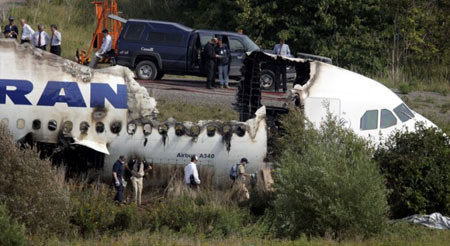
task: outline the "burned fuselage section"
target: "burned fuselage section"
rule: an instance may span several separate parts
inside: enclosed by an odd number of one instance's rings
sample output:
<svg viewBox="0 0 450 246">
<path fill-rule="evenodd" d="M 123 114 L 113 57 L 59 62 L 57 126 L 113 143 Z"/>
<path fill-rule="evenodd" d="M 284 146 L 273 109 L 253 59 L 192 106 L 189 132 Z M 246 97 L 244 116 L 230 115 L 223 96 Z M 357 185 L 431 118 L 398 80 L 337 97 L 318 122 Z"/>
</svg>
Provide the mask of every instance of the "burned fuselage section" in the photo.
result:
<svg viewBox="0 0 450 246">
<path fill-rule="evenodd" d="M 183 165 L 189 163 L 190 155 L 195 154 L 200 157 L 199 166 L 210 167 L 217 179 L 227 176 L 229 168 L 245 156 L 255 164 L 251 167 L 256 170 L 264 167 L 267 139 L 264 107 L 258 112 L 255 118 L 244 122 L 221 122 L 217 121 L 179 122 L 172 120 L 157 122 L 156 101 L 150 96 L 145 88 L 141 86 L 133 79 L 134 75 L 129 69 L 118 66 L 95 70 L 32 47 L 27 44 L 21 45 L 11 40 L 0 40 L 0 119 L 3 124 L 7 125 L 17 141 L 22 140 L 39 149 L 44 157 L 50 157 L 57 163 L 70 163 L 69 167 L 85 169 L 93 167 L 101 169 L 105 176 L 110 176 L 111 166 L 121 154 L 131 158 L 143 158 L 156 165 Z"/>
</svg>

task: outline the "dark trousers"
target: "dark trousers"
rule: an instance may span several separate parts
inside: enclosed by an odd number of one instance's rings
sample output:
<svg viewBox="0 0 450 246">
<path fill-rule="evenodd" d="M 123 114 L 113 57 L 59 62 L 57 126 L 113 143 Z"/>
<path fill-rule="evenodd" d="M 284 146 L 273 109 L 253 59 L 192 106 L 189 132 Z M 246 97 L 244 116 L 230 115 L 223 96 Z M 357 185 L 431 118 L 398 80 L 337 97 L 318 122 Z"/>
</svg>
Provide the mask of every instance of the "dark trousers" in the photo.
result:
<svg viewBox="0 0 450 246">
<path fill-rule="evenodd" d="M 21 44 L 26 43 L 30 43 L 30 40 L 21 40 Z"/>
<path fill-rule="evenodd" d="M 286 65 L 282 64 L 278 64 L 276 65 L 275 78 L 275 92 L 276 90 L 277 92 L 280 87 L 280 74 L 281 74 L 283 86 L 283 91 L 285 92 L 287 89 L 286 69 Z"/>
<path fill-rule="evenodd" d="M 50 46 L 50 52 L 56 55 L 60 56 L 61 54 L 61 46 L 59 45 L 55 46 Z"/>
<path fill-rule="evenodd" d="M 42 46 L 36 46 L 36 48 L 41 49 L 45 51 L 46 51 L 46 45 Z"/>
<path fill-rule="evenodd" d="M 123 187 L 121 183 L 119 186 L 115 186 L 116 192 L 116 194 L 114 198 L 114 201 L 116 201 L 120 203 L 122 203 L 123 199 Z"/>
<path fill-rule="evenodd" d="M 207 84 L 207 88 L 211 88 L 215 86 L 214 84 L 215 82 L 215 67 L 216 69 L 215 62 L 210 60 L 206 62 L 206 66 Z"/>
</svg>

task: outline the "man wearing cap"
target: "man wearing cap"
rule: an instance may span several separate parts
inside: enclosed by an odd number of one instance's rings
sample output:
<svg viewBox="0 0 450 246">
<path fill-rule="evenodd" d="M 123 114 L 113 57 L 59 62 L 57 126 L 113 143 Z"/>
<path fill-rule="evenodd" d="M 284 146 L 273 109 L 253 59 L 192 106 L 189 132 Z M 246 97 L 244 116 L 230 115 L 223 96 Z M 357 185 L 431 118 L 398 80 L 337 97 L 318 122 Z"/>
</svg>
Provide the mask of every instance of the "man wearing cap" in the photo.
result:
<svg viewBox="0 0 450 246">
<path fill-rule="evenodd" d="M 31 39 L 34 32 L 34 30 L 27 24 L 25 19 L 21 19 L 22 30 L 21 39 L 21 44 L 26 43 L 32 42 L 31 41 Z"/>
<path fill-rule="evenodd" d="M 14 20 L 13 16 L 10 16 L 9 19 L 9 24 L 5 26 L 4 31 L 4 37 L 6 38 L 17 39 L 18 32 L 18 28 L 15 24 L 14 26 Z"/>
<path fill-rule="evenodd" d="M 197 188 L 197 187 L 200 183 L 201 182 L 198 176 L 198 172 L 197 167 L 198 158 L 196 155 L 192 155 L 194 156 L 191 156 L 191 162 L 186 166 L 184 170 L 185 176 L 185 181 L 188 186 L 192 188 Z"/>
</svg>

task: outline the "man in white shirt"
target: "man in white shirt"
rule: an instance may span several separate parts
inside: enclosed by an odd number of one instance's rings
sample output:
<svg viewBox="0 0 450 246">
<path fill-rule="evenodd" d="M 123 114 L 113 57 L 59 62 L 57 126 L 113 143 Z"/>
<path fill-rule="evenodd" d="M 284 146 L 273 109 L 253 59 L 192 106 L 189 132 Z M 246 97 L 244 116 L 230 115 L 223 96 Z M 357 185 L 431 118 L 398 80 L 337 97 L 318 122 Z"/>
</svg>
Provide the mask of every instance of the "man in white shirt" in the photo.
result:
<svg viewBox="0 0 450 246">
<path fill-rule="evenodd" d="M 94 57 L 93 58 L 90 62 L 88 66 L 92 68 L 96 68 L 98 61 L 111 51 L 112 47 L 112 38 L 109 34 L 108 30 L 107 29 L 103 29 L 102 32 L 103 36 L 103 40 L 101 48 L 96 52 Z"/>
<path fill-rule="evenodd" d="M 44 50 L 46 50 L 46 47 L 49 42 L 49 38 L 48 34 L 44 31 L 44 25 L 38 25 L 38 31 L 34 32 L 32 36 L 32 44 L 37 48 Z"/>
<path fill-rule="evenodd" d="M 287 89 L 286 69 L 286 65 L 282 63 L 278 63 L 276 66 L 275 81 L 275 91 L 278 91 L 280 84 L 280 74 L 281 74 L 283 85 L 283 92 L 286 93 Z M 279 44 L 276 44 L 273 51 L 274 54 L 280 56 L 291 56 L 290 50 L 288 45 L 287 45 L 283 39 L 281 39 Z"/>
<path fill-rule="evenodd" d="M 196 188 L 200 183 L 201 182 L 198 176 L 198 172 L 197 167 L 196 165 L 198 161 L 198 157 L 196 155 L 192 155 L 194 156 L 191 156 L 191 162 L 186 166 L 184 170 L 185 174 L 185 180 L 186 184 L 192 188 Z"/>
<path fill-rule="evenodd" d="M 109 34 L 108 30 L 106 29 L 105 28 L 102 32 L 103 36 L 103 42 L 101 47 L 98 53 L 99 53 L 100 56 L 104 56 L 106 54 L 111 51 L 112 45 L 112 38 Z"/>
<path fill-rule="evenodd" d="M 52 34 L 50 40 L 50 52 L 56 55 L 60 56 L 61 54 L 61 44 L 62 38 L 61 33 L 57 30 L 57 26 L 54 24 L 51 25 L 51 30 Z"/>
<path fill-rule="evenodd" d="M 32 36 L 34 32 L 34 30 L 27 24 L 25 19 L 21 19 L 22 30 L 21 39 L 21 44 L 26 43 L 30 43 Z"/>
</svg>

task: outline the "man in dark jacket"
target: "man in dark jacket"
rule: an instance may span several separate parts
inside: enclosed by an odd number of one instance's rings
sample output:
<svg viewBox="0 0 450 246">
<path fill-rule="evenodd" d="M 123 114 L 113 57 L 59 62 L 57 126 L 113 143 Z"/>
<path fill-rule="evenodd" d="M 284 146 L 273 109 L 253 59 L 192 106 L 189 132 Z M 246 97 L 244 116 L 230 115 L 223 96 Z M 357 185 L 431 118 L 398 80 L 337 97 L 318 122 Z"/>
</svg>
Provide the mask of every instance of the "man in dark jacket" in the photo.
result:
<svg viewBox="0 0 450 246">
<path fill-rule="evenodd" d="M 19 32 L 17 27 L 18 26 L 14 25 L 14 20 L 13 16 L 10 16 L 9 19 L 9 24 L 5 26 L 4 31 L 4 37 L 6 38 L 17 39 L 18 32 Z"/>
<path fill-rule="evenodd" d="M 114 199 L 116 201 L 119 203 L 123 203 L 123 188 L 124 190 L 123 179 L 124 167 L 126 159 L 123 155 L 119 157 L 119 159 L 114 163 L 113 168 L 113 180 L 115 187 L 116 191 L 116 195 Z"/>
<path fill-rule="evenodd" d="M 207 83 L 206 87 L 209 89 L 215 88 L 214 82 L 215 74 L 215 64 L 216 58 L 220 57 L 215 53 L 215 46 L 217 42 L 217 38 L 212 38 L 211 41 L 206 44 L 204 50 L 204 56 L 206 61 L 205 63 L 206 67 Z"/>
</svg>

